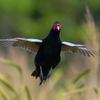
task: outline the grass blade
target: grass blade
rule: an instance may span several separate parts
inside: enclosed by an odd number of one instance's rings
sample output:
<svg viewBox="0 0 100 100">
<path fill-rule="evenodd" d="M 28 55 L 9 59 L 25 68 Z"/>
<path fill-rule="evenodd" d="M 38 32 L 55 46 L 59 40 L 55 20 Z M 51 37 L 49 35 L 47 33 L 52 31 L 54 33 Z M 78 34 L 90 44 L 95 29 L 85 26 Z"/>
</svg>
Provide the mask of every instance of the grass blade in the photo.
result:
<svg viewBox="0 0 100 100">
<path fill-rule="evenodd" d="M 31 97 L 29 90 L 27 86 L 25 86 L 25 90 L 27 95 L 28 100 L 32 100 Z"/>
<path fill-rule="evenodd" d="M 12 66 L 13 67 L 14 67 L 19 71 L 21 80 L 23 80 L 22 69 L 20 68 L 21 67 L 11 61 L 3 58 L 0 58 L 0 61 L 7 64 Z"/>
<path fill-rule="evenodd" d="M 0 88 L 0 93 L 2 96 L 4 100 L 11 100 L 10 96 L 9 96 L 5 90 L 1 87 Z"/>
<path fill-rule="evenodd" d="M 0 77 L 0 82 L 2 82 L 4 86 L 5 86 L 13 93 L 17 96 L 18 96 L 18 95 L 14 88 L 4 80 L 1 78 Z"/>
<path fill-rule="evenodd" d="M 77 76 L 74 80 L 74 82 L 76 82 L 81 78 L 86 75 L 90 72 L 90 69 L 87 70 Z"/>
</svg>

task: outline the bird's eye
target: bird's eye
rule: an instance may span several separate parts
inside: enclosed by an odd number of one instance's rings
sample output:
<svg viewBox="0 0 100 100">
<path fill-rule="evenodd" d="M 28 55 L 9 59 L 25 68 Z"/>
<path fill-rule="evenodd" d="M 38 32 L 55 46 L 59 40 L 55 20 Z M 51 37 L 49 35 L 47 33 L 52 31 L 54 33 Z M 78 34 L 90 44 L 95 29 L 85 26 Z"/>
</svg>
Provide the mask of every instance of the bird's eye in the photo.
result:
<svg viewBox="0 0 100 100">
<path fill-rule="evenodd" d="M 57 24 L 52 25 L 55 27 L 57 27 Z"/>
<path fill-rule="evenodd" d="M 58 28 L 58 26 L 61 30 L 61 25 L 56 23 L 54 23 L 52 29 L 54 30 Z"/>
<path fill-rule="evenodd" d="M 53 27 L 53 29 L 56 29 L 57 28 L 57 24 L 54 24 Z"/>
</svg>

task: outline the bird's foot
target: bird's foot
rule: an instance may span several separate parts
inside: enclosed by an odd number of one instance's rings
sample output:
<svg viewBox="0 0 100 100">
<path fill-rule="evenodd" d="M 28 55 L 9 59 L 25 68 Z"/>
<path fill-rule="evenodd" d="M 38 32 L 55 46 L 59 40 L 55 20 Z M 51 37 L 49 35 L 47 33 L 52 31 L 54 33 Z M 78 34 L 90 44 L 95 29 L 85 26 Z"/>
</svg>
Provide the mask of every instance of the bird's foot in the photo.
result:
<svg viewBox="0 0 100 100">
<path fill-rule="evenodd" d="M 47 78 L 48 80 L 52 71 L 52 66 L 50 69 L 48 74 L 44 77 L 42 70 L 42 67 L 40 65 L 40 79 L 41 81 L 39 85 L 41 85 L 41 84 L 46 82 Z"/>
</svg>

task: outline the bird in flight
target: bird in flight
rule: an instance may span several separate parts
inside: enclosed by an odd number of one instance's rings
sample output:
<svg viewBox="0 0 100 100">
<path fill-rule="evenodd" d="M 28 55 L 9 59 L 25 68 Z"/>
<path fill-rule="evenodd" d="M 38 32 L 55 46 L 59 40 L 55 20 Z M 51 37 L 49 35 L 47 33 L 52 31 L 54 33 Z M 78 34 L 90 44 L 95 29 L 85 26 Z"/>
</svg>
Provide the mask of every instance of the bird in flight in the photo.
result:
<svg viewBox="0 0 100 100">
<path fill-rule="evenodd" d="M 24 38 L 20 38 L 4 39 L 0 39 L 0 47 L 13 47 L 23 49 L 33 53 L 36 53 L 35 60 L 34 58 L 35 69 L 31 75 L 34 77 L 38 78 L 39 76 L 40 80 L 40 85 L 46 81 L 48 79 L 49 79 L 51 73 L 54 68 L 59 64 L 60 60 L 60 53 L 63 52 L 68 52 L 75 53 L 86 56 L 90 57 L 93 56 L 93 57 L 98 54 L 100 54 L 100 52 L 99 52 L 86 48 L 86 45 L 77 44 L 69 43 L 71 42 L 62 41 L 60 40 L 60 36 L 59 36 L 61 29 L 61 25 L 57 20 L 53 25 L 47 37 L 43 39 L 39 40 L 41 39 L 37 39 L 29 38 L 30 39 Z"/>
</svg>

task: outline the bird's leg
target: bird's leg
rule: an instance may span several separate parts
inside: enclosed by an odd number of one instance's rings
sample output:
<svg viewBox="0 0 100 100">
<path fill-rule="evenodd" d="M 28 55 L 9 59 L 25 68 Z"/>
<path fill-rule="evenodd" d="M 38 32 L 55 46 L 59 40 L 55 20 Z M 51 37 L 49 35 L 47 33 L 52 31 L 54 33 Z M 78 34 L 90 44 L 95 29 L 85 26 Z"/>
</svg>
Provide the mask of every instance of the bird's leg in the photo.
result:
<svg viewBox="0 0 100 100">
<path fill-rule="evenodd" d="M 45 83 L 46 80 L 49 79 L 50 75 L 52 71 L 52 66 L 50 69 L 47 75 L 44 77 L 42 70 L 42 67 L 40 65 L 40 79 L 41 81 L 39 85 L 42 85 L 40 84 Z"/>
<path fill-rule="evenodd" d="M 52 71 L 52 67 L 51 67 L 47 76 L 49 77 L 47 78 L 49 78 Z"/>
<path fill-rule="evenodd" d="M 48 78 L 49 80 L 50 75 L 52 71 L 52 67 L 51 67 L 48 74 L 45 76 L 45 82 Z"/>
<path fill-rule="evenodd" d="M 40 79 L 42 83 L 44 79 L 44 78 L 42 70 L 42 67 L 40 65 Z"/>
<path fill-rule="evenodd" d="M 43 74 L 42 67 L 40 65 L 40 79 L 41 81 L 39 85 L 42 85 L 40 84 L 45 83 L 46 79 L 45 81 L 45 78 Z"/>
</svg>

